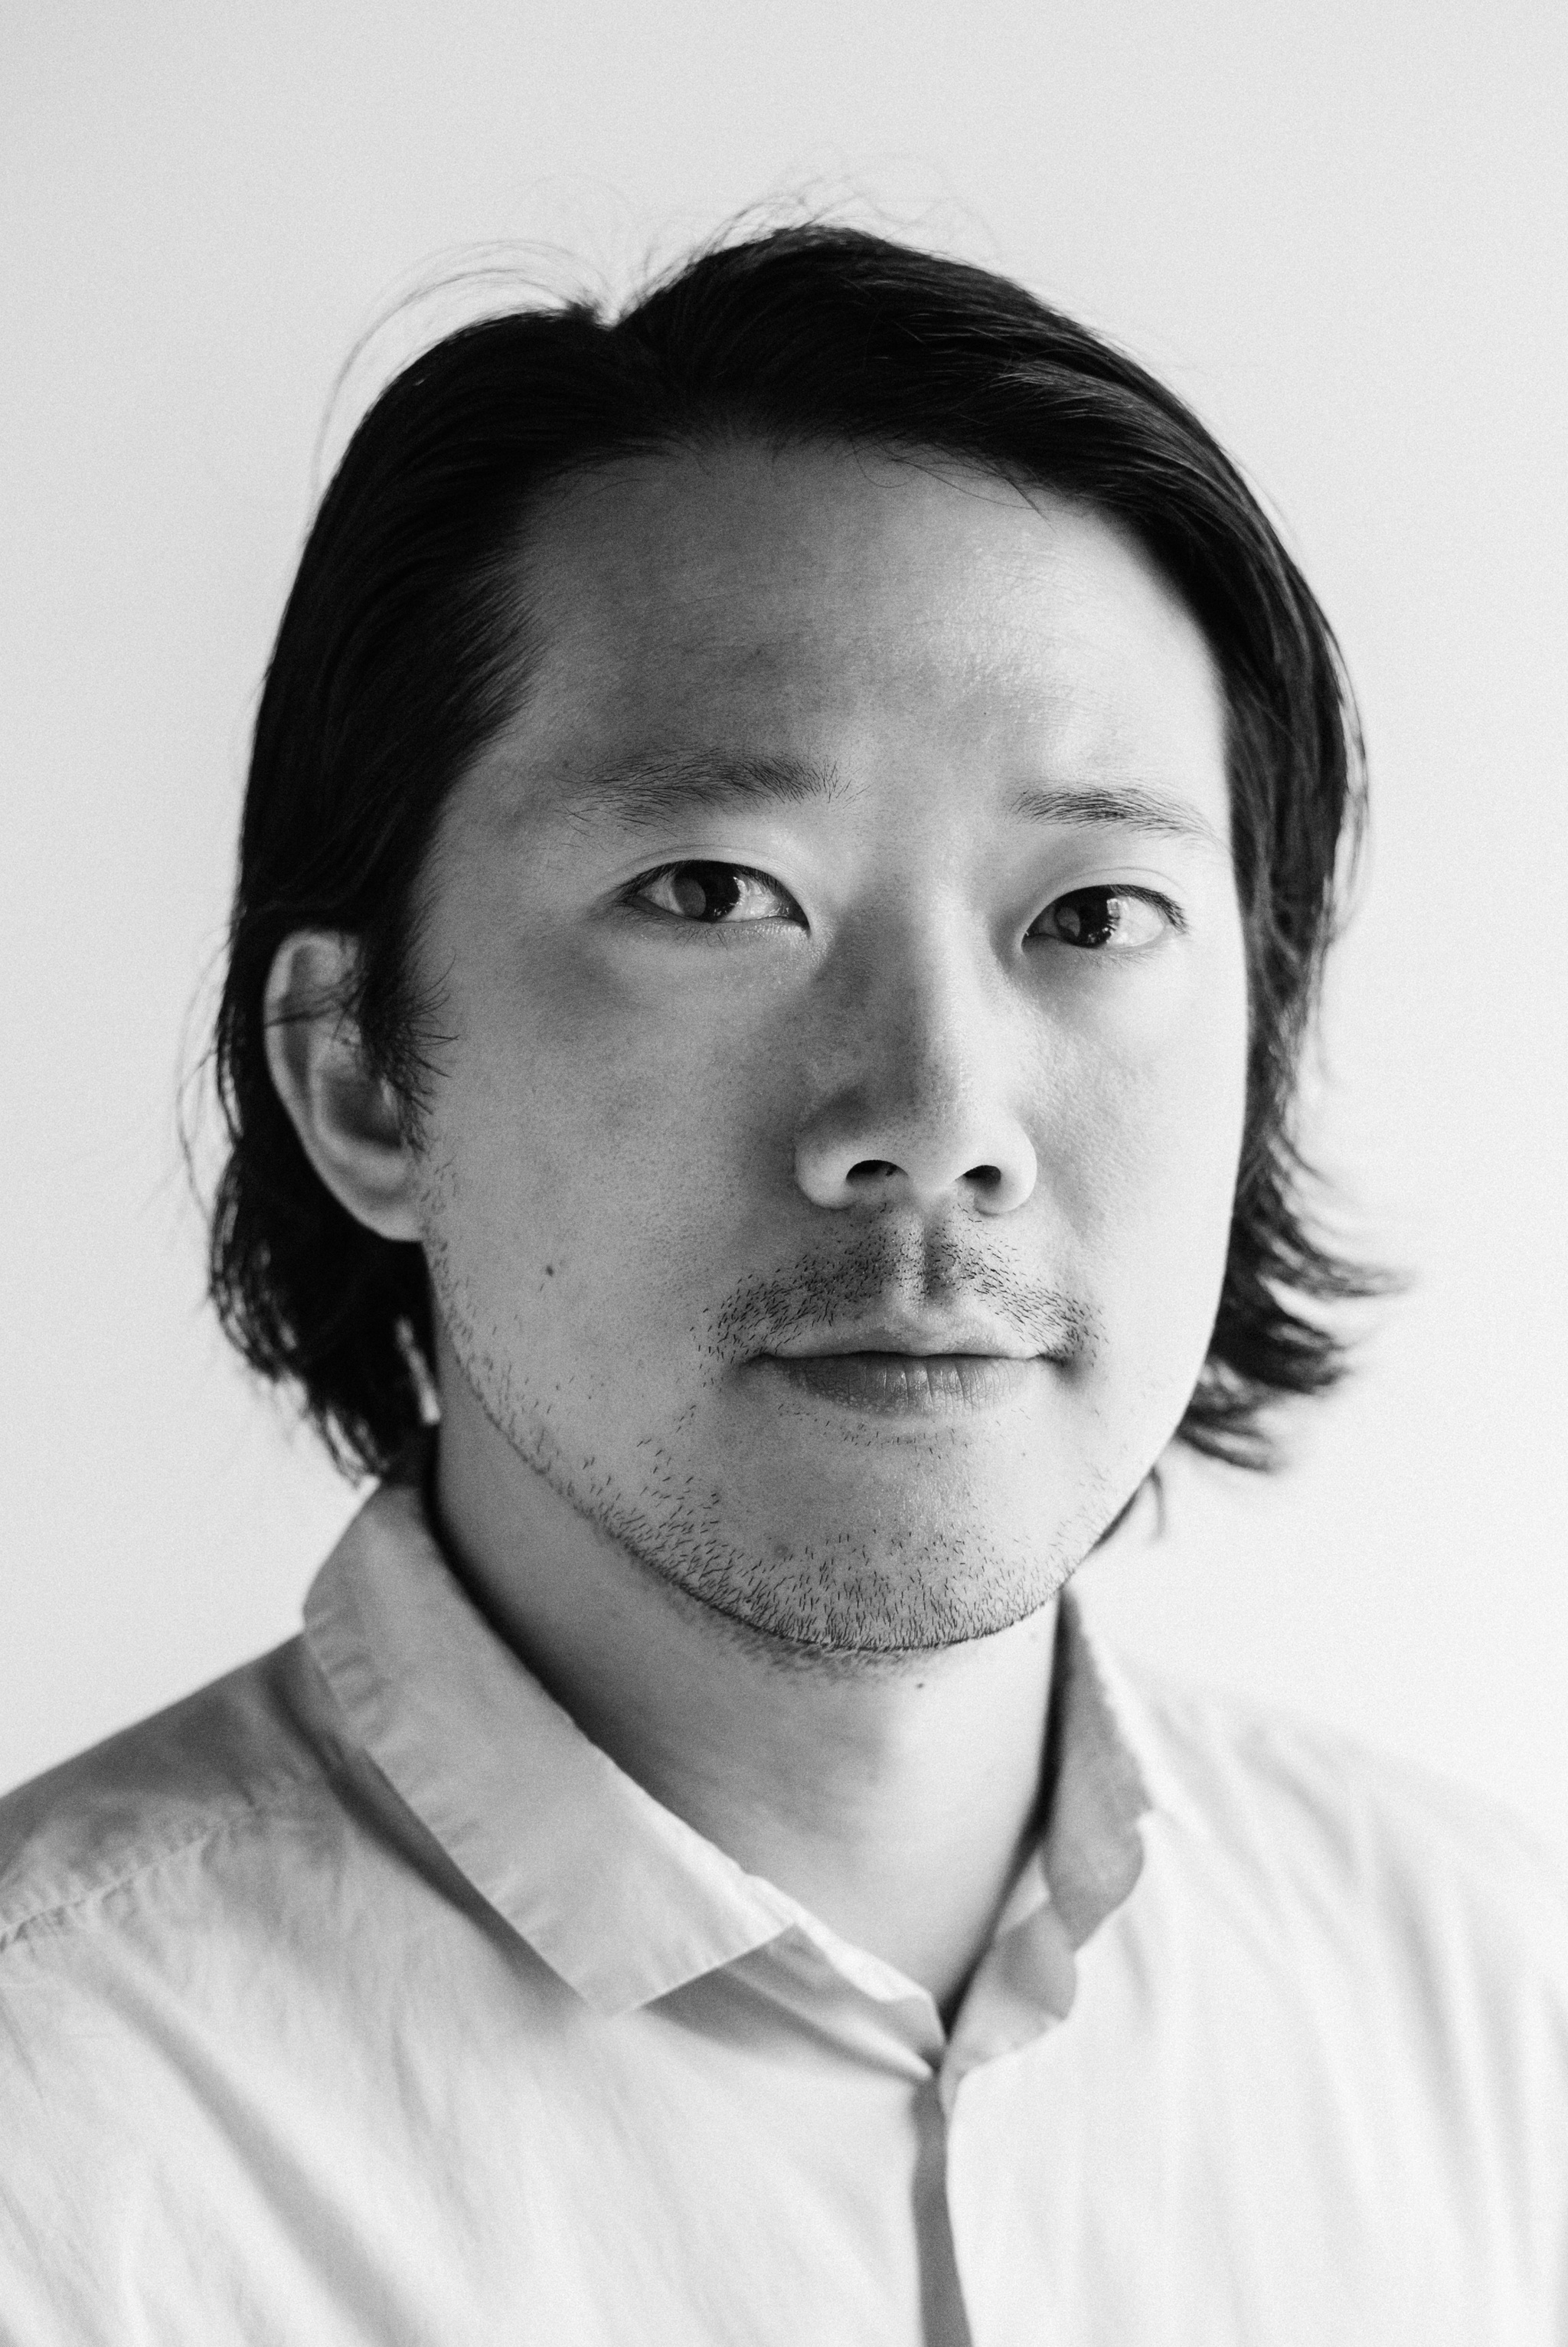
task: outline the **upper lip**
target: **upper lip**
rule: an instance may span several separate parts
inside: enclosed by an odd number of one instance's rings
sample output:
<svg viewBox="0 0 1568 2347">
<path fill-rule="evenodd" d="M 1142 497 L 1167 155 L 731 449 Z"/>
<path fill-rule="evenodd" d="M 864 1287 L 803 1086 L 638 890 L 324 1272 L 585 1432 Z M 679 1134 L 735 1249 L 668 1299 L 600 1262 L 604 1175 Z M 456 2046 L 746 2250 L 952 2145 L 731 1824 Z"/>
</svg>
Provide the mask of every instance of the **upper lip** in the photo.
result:
<svg viewBox="0 0 1568 2347">
<path fill-rule="evenodd" d="M 981 1356 L 1024 1360 L 1038 1358 L 1040 1348 L 1016 1336 L 968 1318 L 936 1322 L 910 1319 L 886 1320 L 815 1330 L 767 1348 L 775 1358 L 798 1358 L 868 1353 L 925 1358 L 949 1356 Z"/>
</svg>

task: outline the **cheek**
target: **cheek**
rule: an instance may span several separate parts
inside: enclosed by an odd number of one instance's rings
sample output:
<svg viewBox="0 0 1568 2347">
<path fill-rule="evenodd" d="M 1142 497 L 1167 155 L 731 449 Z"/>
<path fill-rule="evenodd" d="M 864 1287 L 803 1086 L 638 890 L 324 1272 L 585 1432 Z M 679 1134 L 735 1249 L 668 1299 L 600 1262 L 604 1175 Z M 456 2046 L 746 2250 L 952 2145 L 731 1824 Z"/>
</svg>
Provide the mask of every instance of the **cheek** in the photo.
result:
<svg viewBox="0 0 1568 2347">
<path fill-rule="evenodd" d="M 1238 976 L 1234 985 L 1209 989 L 1173 1027 L 1155 1035 L 1121 1033 L 1079 1045 L 1068 1081 L 1056 1089 L 1040 1167 L 1079 1257 L 1078 1267 L 1112 1337 L 1135 1337 L 1140 1348 L 1202 1360 L 1216 1305 L 1227 1247 L 1245 1107 L 1246 1044 L 1244 993 Z"/>
<path fill-rule="evenodd" d="M 433 1238 L 487 1321 L 518 1326 L 529 1345 L 561 1343 L 586 1367 L 602 1344 L 623 1363 L 641 1327 L 664 1331 L 691 1318 L 692 1298 L 712 1285 L 728 1243 L 764 1188 L 773 1159 L 788 1172 L 788 1149 L 755 1125 L 769 1099 L 767 1036 L 728 1017 L 657 1015 L 602 971 L 557 962 L 507 971 L 455 1004 L 456 1038 L 431 1115 L 432 1159 L 443 1167 Z"/>
</svg>

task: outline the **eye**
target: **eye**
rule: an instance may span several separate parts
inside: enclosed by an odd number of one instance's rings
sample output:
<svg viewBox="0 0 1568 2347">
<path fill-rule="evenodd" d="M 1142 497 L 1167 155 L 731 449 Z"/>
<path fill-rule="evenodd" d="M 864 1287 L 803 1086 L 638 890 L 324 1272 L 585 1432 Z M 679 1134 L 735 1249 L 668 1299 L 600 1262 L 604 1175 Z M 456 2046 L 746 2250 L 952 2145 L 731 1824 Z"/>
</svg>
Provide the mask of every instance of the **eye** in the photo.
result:
<svg viewBox="0 0 1568 2347">
<path fill-rule="evenodd" d="M 1144 892 L 1110 886 L 1074 890 L 1055 900 L 1030 928 L 1029 935 L 1092 950 L 1132 951 L 1154 943 L 1172 928 L 1181 926 L 1173 907 Z"/>
<path fill-rule="evenodd" d="M 626 903 L 689 923 L 733 925 L 774 920 L 802 923 L 802 915 L 786 891 L 763 873 L 723 862 L 691 860 L 668 866 L 640 879 L 627 894 Z"/>
</svg>

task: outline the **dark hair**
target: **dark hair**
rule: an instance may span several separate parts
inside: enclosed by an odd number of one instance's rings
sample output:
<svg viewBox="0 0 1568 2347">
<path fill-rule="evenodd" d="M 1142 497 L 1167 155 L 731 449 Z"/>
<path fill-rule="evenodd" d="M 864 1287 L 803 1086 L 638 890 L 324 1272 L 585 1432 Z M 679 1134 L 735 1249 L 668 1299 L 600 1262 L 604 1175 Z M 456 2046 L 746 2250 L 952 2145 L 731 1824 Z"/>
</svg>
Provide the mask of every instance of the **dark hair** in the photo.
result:
<svg viewBox="0 0 1568 2347">
<path fill-rule="evenodd" d="M 586 302 L 494 316 L 452 333 L 398 374 L 357 428 L 312 526 L 267 674 L 255 731 L 214 1068 L 231 1148 L 215 1196 L 210 1289 L 225 1329 L 257 1371 L 292 1381 L 340 1463 L 383 1471 L 420 1420 L 418 1378 L 407 1338 L 431 1351 L 430 1298 L 420 1249 L 373 1235 L 333 1199 L 310 1165 L 267 1071 L 262 995 L 275 950 L 292 929 L 321 926 L 360 940 L 355 1014 L 371 1056 L 417 1120 L 420 1023 L 408 977 L 415 887 L 446 792 L 517 708 L 528 677 L 518 638 L 518 556 L 530 500 L 549 482 L 617 456 L 746 435 L 774 447 L 824 442 L 953 456 L 1083 499 L 1134 531 L 1187 602 L 1215 655 L 1227 697 L 1235 863 L 1247 942 L 1251 1044 L 1245 1136 L 1223 1290 L 1207 1358 L 1178 1432 L 1186 1444 L 1246 1466 L 1273 1462 L 1262 1411 L 1275 1398 L 1324 1391 L 1344 1372 L 1345 1348 L 1321 1307 L 1379 1286 L 1313 1234 L 1290 1118 L 1297 1067 L 1363 807 L 1363 776 L 1356 714 L 1331 630 L 1237 468 L 1178 398 L 1100 337 L 999 276 L 848 228 L 815 224 L 705 250 L 609 320 Z"/>
</svg>

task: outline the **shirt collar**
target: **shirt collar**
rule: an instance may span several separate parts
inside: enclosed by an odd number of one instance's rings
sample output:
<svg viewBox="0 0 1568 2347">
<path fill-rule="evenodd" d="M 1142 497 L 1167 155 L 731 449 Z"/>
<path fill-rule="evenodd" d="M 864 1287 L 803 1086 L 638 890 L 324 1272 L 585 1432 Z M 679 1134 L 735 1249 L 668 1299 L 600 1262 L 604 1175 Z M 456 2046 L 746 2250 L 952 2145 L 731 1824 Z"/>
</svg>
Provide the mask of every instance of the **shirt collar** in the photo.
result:
<svg viewBox="0 0 1568 2347">
<path fill-rule="evenodd" d="M 910 1988 L 895 1968 L 845 1943 L 779 1888 L 751 1874 L 651 1796 L 579 1729 L 478 1613 L 455 1577 L 431 1531 L 417 1482 L 384 1483 L 354 1520 L 319 1573 L 304 1604 L 304 1639 L 354 1735 L 405 1803 L 482 1895 L 588 2004 L 606 2015 L 632 2010 L 794 1931 L 804 1932 L 867 1993 L 890 2003 Z M 1152 1758 L 1135 1706 L 1067 1594 L 1060 1616 L 1048 1743 L 1048 1807 L 1030 1904 L 1048 1897 L 1075 1949 L 1130 1892 L 1143 1860 L 1138 1821 L 1153 1803 Z"/>
<path fill-rule="evenodd" d="M 383 1485 L 352 1522 L 317 1576 L 305 1602 L 305 1640 L 355 1735 L 403 1799 L 489 1902 L 589 2004 L 608 2014 L 631 2009 L 760 1946 L 790 1926 L 793 1907 L 653 1799 L 581 1732 L 487 1623 L 455 1579 L 431 1532 L 416 1484 Z"/>
<path fill-rule="evenodd" d="M 1047 1733 L 1046 1801 L 1040 1855 L 1050 1895 L 1072 1948 L 1081 1947 L 1131 1892 L 1143 1862 L 1143 1822 L 1151 1813 L 1206 1835 L 1206 1823 L 1170 1768 L 1149 1708 L 1115 1658 L 1091 1631 L 1071 1590 L 1061 1599 Z"/>
</svg>

